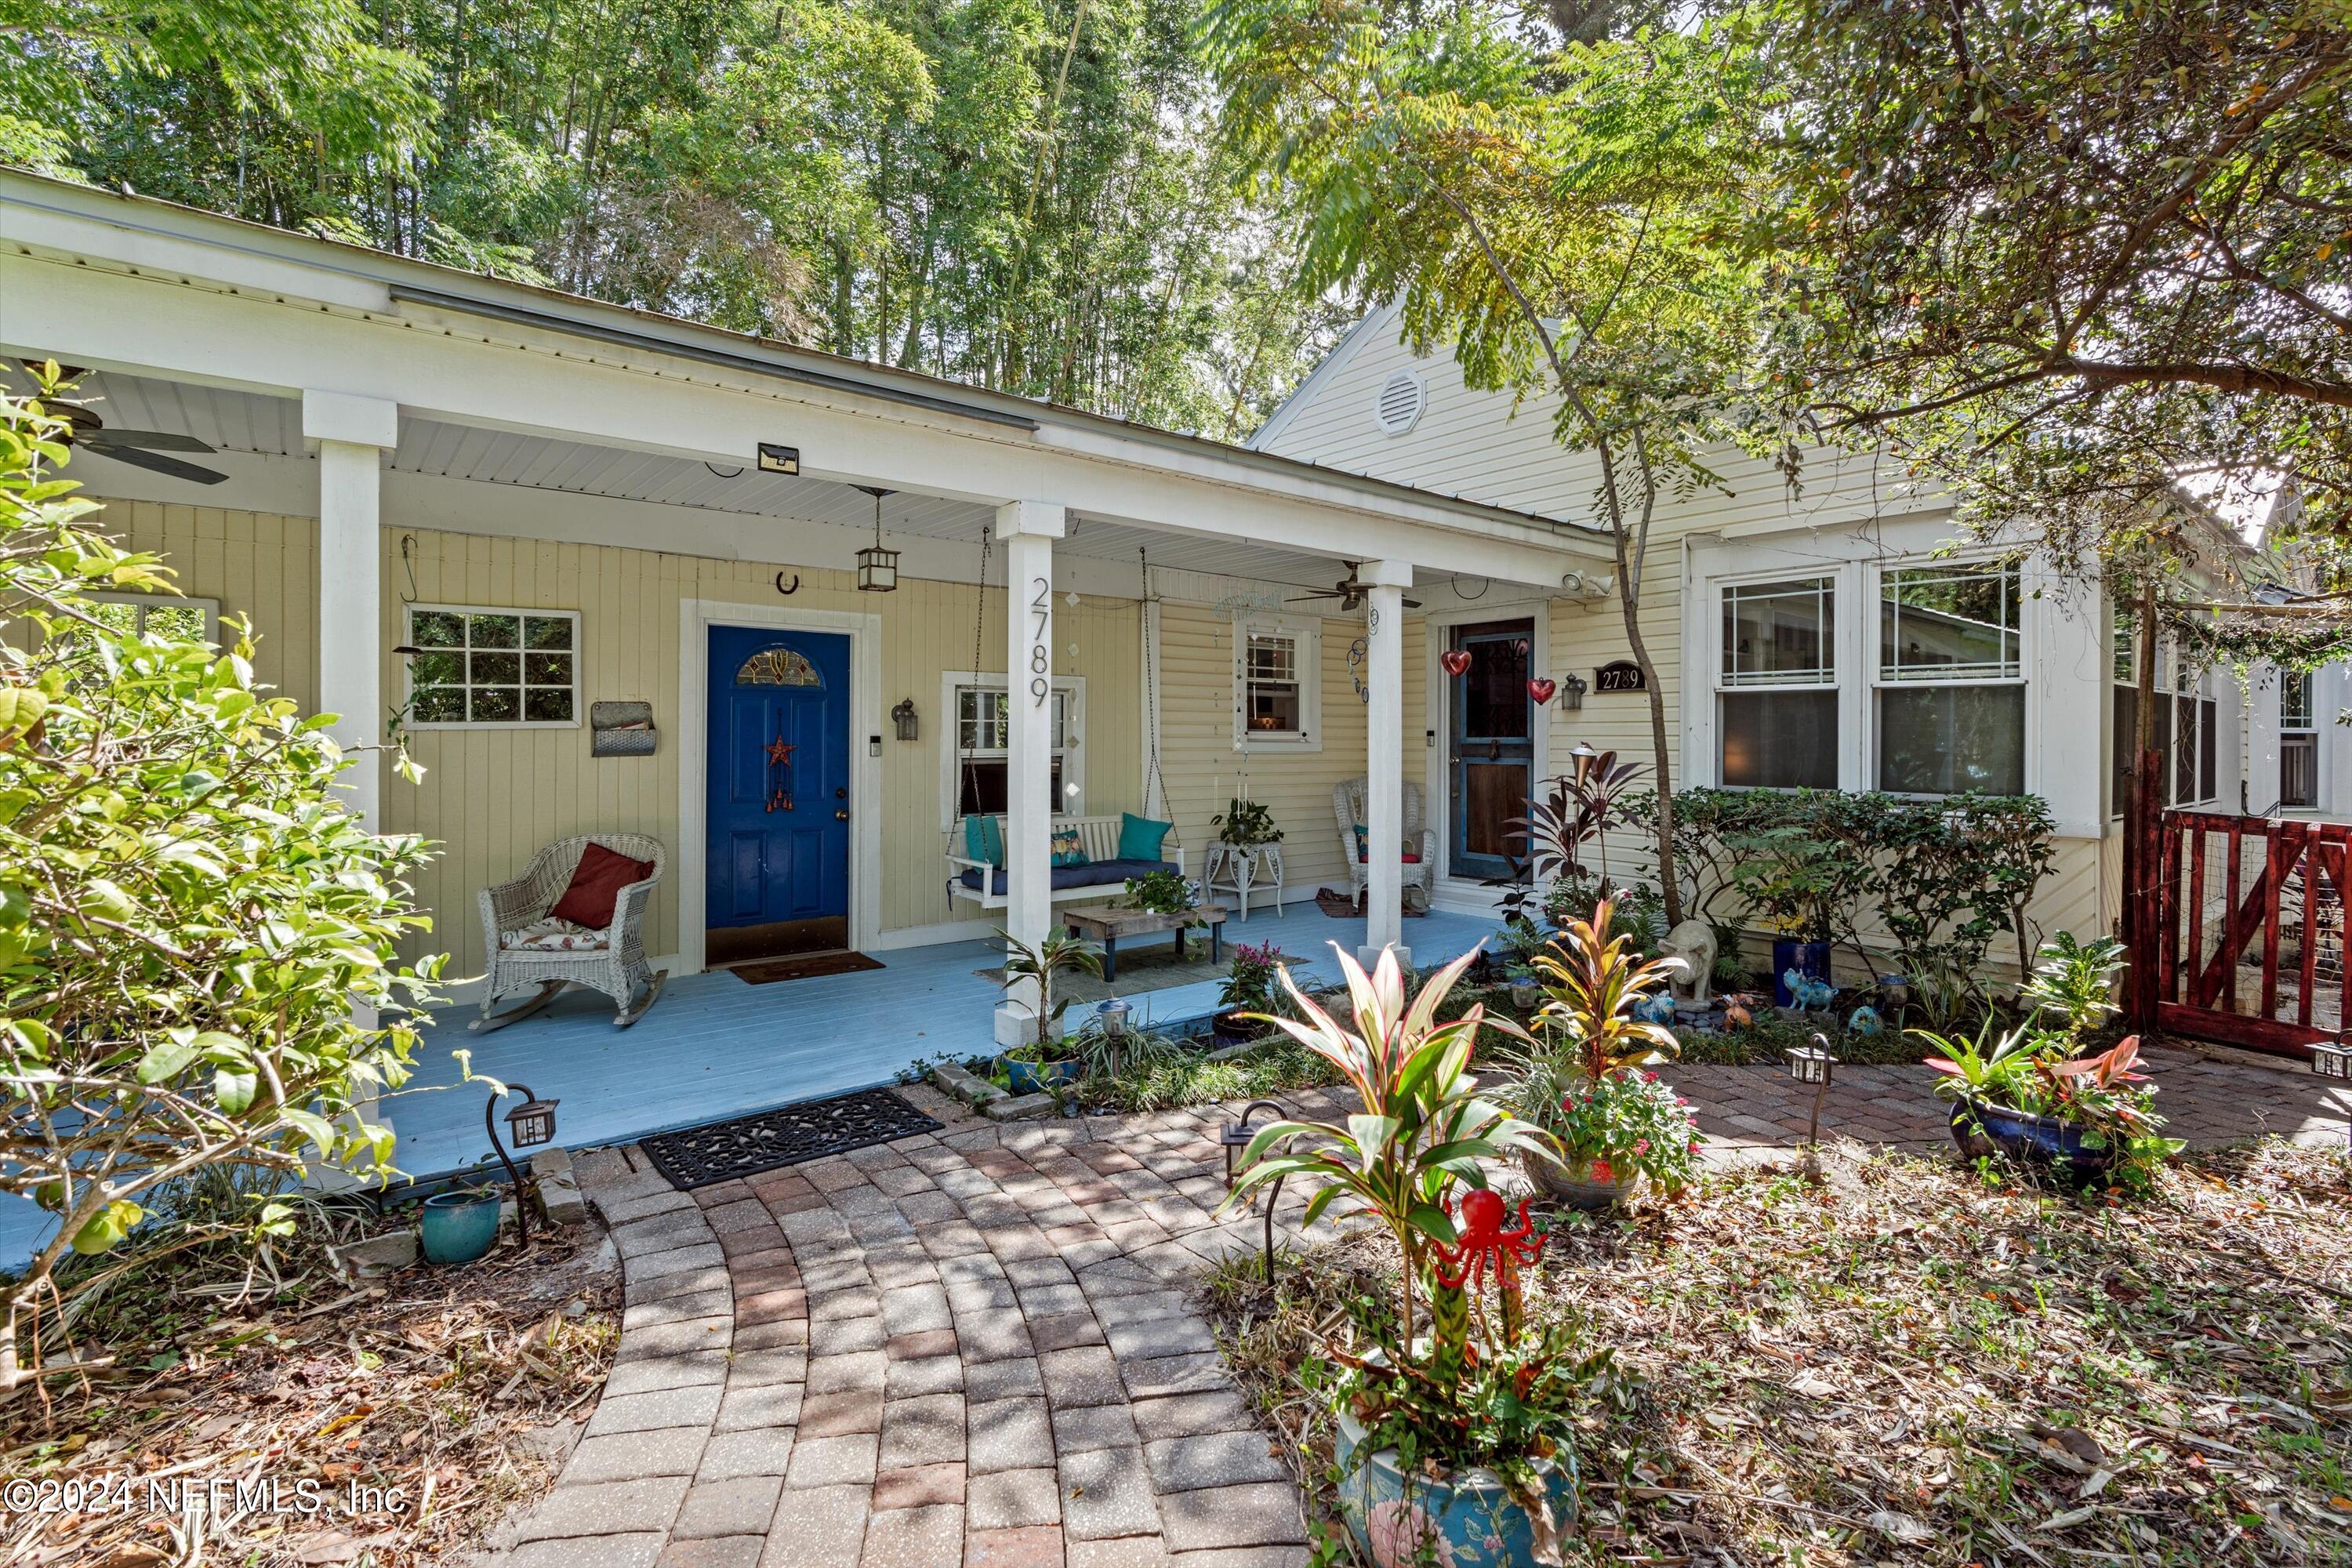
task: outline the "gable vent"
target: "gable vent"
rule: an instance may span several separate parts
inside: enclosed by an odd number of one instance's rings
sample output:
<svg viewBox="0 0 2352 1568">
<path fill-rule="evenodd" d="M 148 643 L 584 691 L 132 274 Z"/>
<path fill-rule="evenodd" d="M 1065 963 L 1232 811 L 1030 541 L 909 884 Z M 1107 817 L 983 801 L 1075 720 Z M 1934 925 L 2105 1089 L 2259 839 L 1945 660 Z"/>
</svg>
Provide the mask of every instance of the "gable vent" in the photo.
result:
<svg viewBox="0 0 2352 1568">
<path fill-rule="evenodd" d="M 1376 420 L 1381 429 L 1391 436 L 1403 434 L 1414 426 L 1426 405 L 1425 386 L 1420 375 L 1407 370 L 1398 370 L 1382 384 L 1376 400 Z"/>
</svg>

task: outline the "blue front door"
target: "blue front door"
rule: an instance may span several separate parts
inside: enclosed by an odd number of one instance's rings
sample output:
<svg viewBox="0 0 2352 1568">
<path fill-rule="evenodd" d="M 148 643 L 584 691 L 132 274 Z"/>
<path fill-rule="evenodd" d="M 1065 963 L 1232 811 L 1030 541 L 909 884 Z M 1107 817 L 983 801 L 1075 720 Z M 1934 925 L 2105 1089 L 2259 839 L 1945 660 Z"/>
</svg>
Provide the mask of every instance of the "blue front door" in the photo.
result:
<svg viewBox="0 0 2352 1568">
<path fill-rule="evenodd" d="M 720 931 L 832 920 L 846 924 L 850 836 L 849 638 L 845 636 L 715 626 L 709 636 L 707 926 Z"/>
</svg>

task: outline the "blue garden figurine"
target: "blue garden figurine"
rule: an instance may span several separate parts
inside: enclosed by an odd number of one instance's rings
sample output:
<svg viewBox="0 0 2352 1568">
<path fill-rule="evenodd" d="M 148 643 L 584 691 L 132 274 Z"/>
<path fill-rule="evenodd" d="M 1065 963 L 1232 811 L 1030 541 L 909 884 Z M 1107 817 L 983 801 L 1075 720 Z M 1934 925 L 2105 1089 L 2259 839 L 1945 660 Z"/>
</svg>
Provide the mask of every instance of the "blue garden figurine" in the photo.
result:
<svg viewBox="0 0 2352 1568">
<path fill-rule="evenodd" d="M 1846 1022 L 1849 1034 L 1858 1037 L 1866 1037 L 1880 1035 L 1885 1027 L 1878 1011 L 1873 1006 L 1866 1004 L 1856 1008 Z"/>
</svg>

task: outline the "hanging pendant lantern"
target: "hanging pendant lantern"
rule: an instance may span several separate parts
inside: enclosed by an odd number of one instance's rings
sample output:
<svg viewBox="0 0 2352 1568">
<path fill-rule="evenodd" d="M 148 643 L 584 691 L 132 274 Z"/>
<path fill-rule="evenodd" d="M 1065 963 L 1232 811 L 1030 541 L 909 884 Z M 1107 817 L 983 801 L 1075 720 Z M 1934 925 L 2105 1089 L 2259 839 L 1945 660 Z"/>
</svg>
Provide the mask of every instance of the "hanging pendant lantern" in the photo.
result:
<svg viewBox="0 0 2352 1568">
<path fill-rule="evenodd" d="M 857 589 L 862 592 L 892 592 L 897 588 L 898 552 L 885 548 L 882 542 L 882 499 L 894 492 L 888 489 L 858 485 L 860 489 L 873 497 L 875 504 L 875 538 L 872 545 L 857 552 Z"/>
</svg>

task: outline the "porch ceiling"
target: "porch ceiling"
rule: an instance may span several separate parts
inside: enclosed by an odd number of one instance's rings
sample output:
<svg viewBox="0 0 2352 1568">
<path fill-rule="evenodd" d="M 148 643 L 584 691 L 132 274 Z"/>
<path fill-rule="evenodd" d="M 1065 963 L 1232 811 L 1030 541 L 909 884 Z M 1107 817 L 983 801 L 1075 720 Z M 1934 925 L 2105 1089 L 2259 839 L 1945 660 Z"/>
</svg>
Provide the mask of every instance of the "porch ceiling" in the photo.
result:
<svg viewBox="0 0 2352 1568">
<path fill-rule="evenodd" d="M 700 461 L 404 416 L 390 467 L 420 474 L 717 511 L 866 528 L 873 518 L 873 500 L 847 483 L 720 468 Z M 294 458 L 304 456 L 300 403 L 294 399 L 110 372 L 92 372 L 81 379 L 83 392 L 111 427 L 160 430 L 191 436 L 222 450 Z M 1343 563 L 1232 540 L 1169 531 L 1074 514 L 1070 534 L 1058 548 L 1069 553 L 1134 564 L 1139 548 L 1149 549 L 1154 566 L 1325 588 L 1346 574 Z M 966 501 L 898 493 L 883 502 L 887 534 L 966 542 L 976 547 L 992 519 L 992 509 Z M 192 502 L 204 494 L 190 485 Z"/>
</svg>

